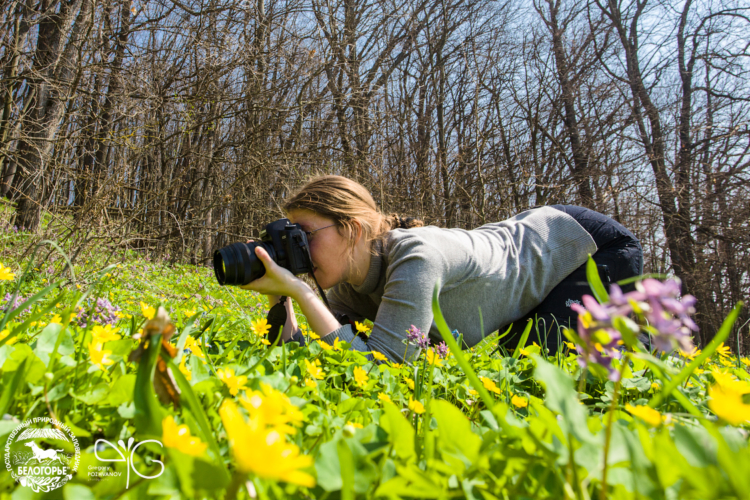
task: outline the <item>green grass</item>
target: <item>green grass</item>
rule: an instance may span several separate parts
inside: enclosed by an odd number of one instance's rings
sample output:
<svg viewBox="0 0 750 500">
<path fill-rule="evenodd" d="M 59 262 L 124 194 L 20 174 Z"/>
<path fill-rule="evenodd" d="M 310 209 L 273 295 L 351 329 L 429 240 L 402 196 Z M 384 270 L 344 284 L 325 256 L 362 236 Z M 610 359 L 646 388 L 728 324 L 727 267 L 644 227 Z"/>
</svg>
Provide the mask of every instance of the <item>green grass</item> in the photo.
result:
<svg viewBox="0 0 750 500">
<path fill-rule="evenodd" d="M 65 261 L 57 251 L 47 263 L 16 262 L 8 253 L 0 261 L 15 272 L 15 280 L 0 282 L 0 299 L 19 285 L 22 298 L 44 292 L 24 314 L 6 320 L 0 353 L 2 383 L 0 437 L 2 446 L 21 421 L 52 415 L 71 429 L 80 443 L 81 459 L 77 473 L 65 486 L 44 495 L 14 481 L 4 467 L 0 468 L 0 498 L 250 498 L 250 491 L 258 498 L 599 498 L 750 498 L 748 422 L 734 426 L 718 419 L 709 408 L 709 389 L 724 376 L 749 388 L 748 361 L 714 353 L 685 375 L 686 358 L 631 356 L 615 398 L 615 383 L 580 369 L 574 352 L 547 356 L 536 345 L 506 357 L 494 352 L 496 337 L 441 361 L 441 366 L 428 365 L 424 355 L 408 364 L 374 363 L 347 348 L 325 350 L 315 341 L 266 349 L 250 323 L 264 318 L 268 307 L 262 297 L 234 288 L 218 286 L 210 269 L 93 254 L 78 261 L 73 274 L 60 275 Z M 162 305 L 176 328 L 168 343 L 178 348 L 175 360 L 167 359 L 180 393 L 178 405 L 160 402 L 150 374 L 163 351 L 155 337 L 138 362 L 127 360 L 145 333 L 146 315 Z M 162 468 L 148 457 L 164 462 L 164 474 L 147 480 L 128 470 L 125 462 L 102 462 L 94 454 L 97 439 L 169 442 L 163 426 L 165 416 L 187 427 L 196 444 L 191 448 L 185 433 L 179 444 L 142 446 L 134 455 L 134 467 L 144 475 L 156 475 Z M 96 367 L 89 349 L 97 323 L 79 326 L 78 319 L 103 297 L 120 309 L 116 323 L 121 338 L 102 344 L 112 363 Z M 271 418 L 289 418 L 286 430 L 274 435 L 311 458 L 300 470 L 314 478 L 315 487 L 295 485 L 292 463 L 250 429 L 258 421 L 278 430 Z M 644 407 L 654 400 L 659 422 L 654 426 L 624 410 L 627 406 Z M 226 428 L 228 401 L 238 403 L 244 423 L 234 431 Z M 91 467 L 106 467 L 123 475 L 94 481 L 87 475 Z M 247 401 L 253 396 L 268 408 L 261 418 Z M 43 448 L 63 448 L 71 454 L 70 443 L 42 440 Z M 603 496 L 604 449 L 607 448 L 607 486 Z M 311 376 L 310 363 L 323 369 L 320 380 Z M 680 381 L 673 393 L 661 394 L 671 380 Z M 18 248 L 28 236 L 14 235 L 14 247 Z M 749 400 L 739 401 L 737 411 L 750 409 Z M 100 457 L 116 458 L 112 449 L 100 451 Z M 66 323 L 68 311 L 80 315 Z"/>
</svg>

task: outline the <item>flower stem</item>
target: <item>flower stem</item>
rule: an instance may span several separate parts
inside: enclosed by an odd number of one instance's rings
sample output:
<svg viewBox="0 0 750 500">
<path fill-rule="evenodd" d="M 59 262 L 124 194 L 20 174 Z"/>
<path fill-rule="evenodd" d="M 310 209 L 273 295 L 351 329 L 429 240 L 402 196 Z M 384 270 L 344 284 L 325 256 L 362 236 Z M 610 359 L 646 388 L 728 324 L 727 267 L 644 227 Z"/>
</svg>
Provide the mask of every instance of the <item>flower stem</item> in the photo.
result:
<svg viewBox="0 0 750 500">
<path fill-rule="evenodd" d="M 611 439 L 611 437 L 614 415 L 617 405 L 622 376 L 629 363 L 629 358 L 626 353 L 623 357 L 619 372 L 619 376 L 614 388 L 612 400 L 608 417 L 608 421 L 605 434 L 604 457 L 603 462 L 602 483 L 600 493 L 600 500 L 606 500 L 607 479 L 608 465 L 608 455 Z"/>
</svg>

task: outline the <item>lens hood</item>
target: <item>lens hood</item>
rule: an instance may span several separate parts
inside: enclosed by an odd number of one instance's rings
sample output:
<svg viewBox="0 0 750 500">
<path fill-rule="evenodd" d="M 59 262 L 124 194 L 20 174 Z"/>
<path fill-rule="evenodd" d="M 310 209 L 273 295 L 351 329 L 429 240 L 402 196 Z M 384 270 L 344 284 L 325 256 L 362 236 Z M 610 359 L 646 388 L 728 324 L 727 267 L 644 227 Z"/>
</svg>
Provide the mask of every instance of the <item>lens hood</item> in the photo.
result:
<svg viewBox="0 0 750 500">
<path fill-rule="evenodd" d="M 245 285 L 261 277 L 265 274 L 265 268 L 261 261 L 255 254 L 255 249 L 258 245 L 264 248 L 272 259 L 276 256 L 271 245 L 268 245 L 261 241 L 254 241 L 249 243 L 235 243 L 227 246 L 215 251 L 213 258 L 215 275 L 217 280 L 220 285 Z"/>
</svg>

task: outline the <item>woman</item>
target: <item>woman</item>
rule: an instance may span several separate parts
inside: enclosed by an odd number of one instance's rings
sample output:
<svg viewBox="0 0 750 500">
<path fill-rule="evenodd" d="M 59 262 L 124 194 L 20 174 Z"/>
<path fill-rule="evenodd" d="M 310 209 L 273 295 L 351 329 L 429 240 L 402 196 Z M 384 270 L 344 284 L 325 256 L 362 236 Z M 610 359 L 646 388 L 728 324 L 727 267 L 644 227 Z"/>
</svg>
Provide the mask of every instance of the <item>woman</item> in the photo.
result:
<svg viewBox="0 0 750 500">
<path fill-rule="evenodd" d="M 441 310 L 449 326 L 461 332 L 466 346 L 472 347 L 489 334 L 528 315 L 564 280 L 583 266 L 589 254 L 596 256 L 598 247 L 611 243 L 595 231 L 586 230 L 576 219 L 593 214 L 596 224 L 616 228 L 618 236 L 628 231 L 614 221 L 594 212 L 576 207 L 541 207 L 524 212 L 508 220 L 484 225 L 471 231 L 420 226 L 419 221 L 402 221 L 396 216 L 386 217 L 380 212 L 368 191 L 358 183 L 341 176 L 322 176 L 312 180 L 300 189 L 283 207 L 289 219 L 307 231 L 314 275 L 321 287 L 326 290 L 331 312 L 307 284 L 276 264 L 260 246 L 255 250 L 266 268 L 266 274 L 242 288 L 267 294 L 271 305 L 276 304 L 281 296 L 289 296 L 297 302 L 313 331 L 330 345 L 337 339 L 351 343 L 353 349 L 361 351 L 379 351 L 393 361 L 408 359 L 416 348 L 403 343 L 412 324 L 428 334 L 433 344 L 443 340 L 433 323 L 432 304 L 433 289 L 438 285 Z M 371 320 L 375 324 L 367 340 L 357 337 L 349 321 L 342 325 L 336 318 L 345 315 L 351 321 Z M 297 330 L 290 301 L 286 301 L 288 319 L 282 335 L 284 342 Z M 639 263 L 625 265 L 615 258 L 622 269 L 613 279 L 640 274 Z M 632 255 L 623 253 L 619 256 L 626 260 Z"/>
</svg>

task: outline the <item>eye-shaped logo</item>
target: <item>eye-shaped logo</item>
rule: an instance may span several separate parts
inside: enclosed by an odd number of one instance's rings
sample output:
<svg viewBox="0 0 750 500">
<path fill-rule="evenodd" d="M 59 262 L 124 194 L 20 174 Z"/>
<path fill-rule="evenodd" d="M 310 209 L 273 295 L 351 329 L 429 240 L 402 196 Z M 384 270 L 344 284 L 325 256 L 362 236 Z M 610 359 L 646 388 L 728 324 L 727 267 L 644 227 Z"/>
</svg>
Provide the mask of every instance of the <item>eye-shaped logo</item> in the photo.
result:
<svg viewBox="0 0 750 500">
<path fill-rule="evenodd" d="M 127 471 L 126 490 L 129 486 L 130 470 L 142 478 L 147 479 L 152 479 L 157 478 L 163 473 L 165 468 L 163 462 L 155 459 L 149 459 L 153 463 L 157 463 L 161 465 L 161 470 L 158 474 L 151 476 L 141 474 L 135 467 L 133 461 L 133 457 L 137 449 L 142 445 L 146 443 L 155 443 L 162 447 L 164 446 L 159 440 L 147 440 L 139 442 L 133 447 L 134 437 L 128 439 L 127 445 L 121 440 L 118 441 L 119 448 L 107 440 L 99 439 L 95 442 L 94 452 L 97 459 L 106 462 L 126 462 L 127 466 Z M 100 450 L 100 443 L 108 445 L 118 453 L 120 458 L 111 459 L 99 457 L 98 453 Z M 125 455 L 120 449 L 125 450 Z"/>
</svg>

